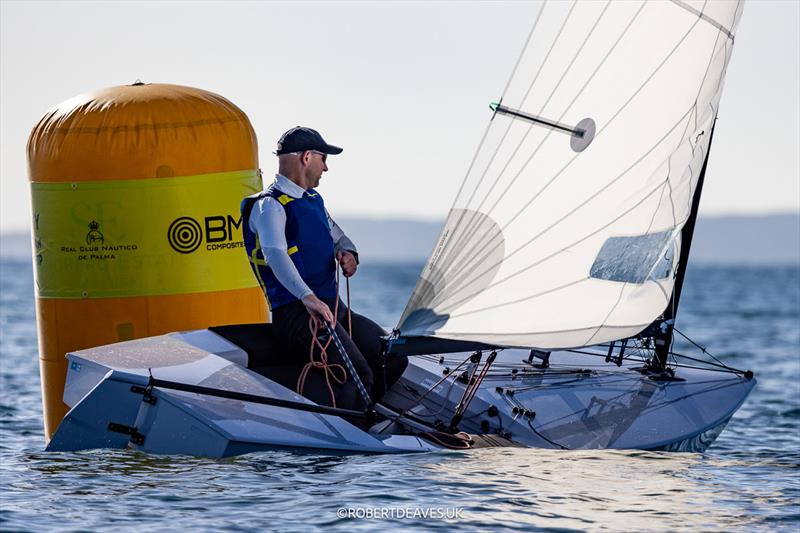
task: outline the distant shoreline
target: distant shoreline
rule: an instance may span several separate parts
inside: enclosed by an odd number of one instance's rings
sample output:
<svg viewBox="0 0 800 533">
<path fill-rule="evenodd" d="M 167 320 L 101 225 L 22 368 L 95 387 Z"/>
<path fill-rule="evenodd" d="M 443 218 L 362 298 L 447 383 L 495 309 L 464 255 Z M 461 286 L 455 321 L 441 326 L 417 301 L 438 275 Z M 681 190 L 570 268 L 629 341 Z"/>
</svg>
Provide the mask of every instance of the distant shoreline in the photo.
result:
<svg viewBox="0 0 800 533">
<path fill-rule="evenodd" d="M 699 218 L 692 246 L 691 255 L 691 264 L 780 265 L 800 265 L 800 212 L 782 214 L 707 216 Z M 426 260 L 439 233 L 441 222 L 409 219 L 380 219 L 368 217 L 337 217 L 337 222 L 356 244 L 363 259 L 377 262 L 418 263 Z M 0 259 L 31 259 L 30 234 L 26 231 L 0 232 Z"/>
</svg>

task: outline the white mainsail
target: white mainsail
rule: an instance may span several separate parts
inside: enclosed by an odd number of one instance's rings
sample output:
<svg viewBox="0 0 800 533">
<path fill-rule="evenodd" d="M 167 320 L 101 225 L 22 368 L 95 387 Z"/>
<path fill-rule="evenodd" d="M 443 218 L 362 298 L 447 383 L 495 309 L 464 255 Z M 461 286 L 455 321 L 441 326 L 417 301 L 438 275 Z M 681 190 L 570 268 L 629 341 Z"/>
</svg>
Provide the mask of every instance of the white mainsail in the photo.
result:
<svg viewBox="0 0 800 533">
<path fill-rule="evenodd" d="M 577 148 L 570 135 L 506 114 L 496 114 L 490 122 L 434 248 L 397 327 L 403 337 L 417 336 L 546 349 L 586 346 L 636 335 L 662 313 L 670 301 L 680 249 L 680 232 L 691 211 L 695 187 L 706 156 L 743 2 L 734 0 L 633 2 L 554 2 L 543 5 L 500 101 L 503 107 L 571 126 L 593 122 L 596 130 L 589 146 Z"/>
</svg>

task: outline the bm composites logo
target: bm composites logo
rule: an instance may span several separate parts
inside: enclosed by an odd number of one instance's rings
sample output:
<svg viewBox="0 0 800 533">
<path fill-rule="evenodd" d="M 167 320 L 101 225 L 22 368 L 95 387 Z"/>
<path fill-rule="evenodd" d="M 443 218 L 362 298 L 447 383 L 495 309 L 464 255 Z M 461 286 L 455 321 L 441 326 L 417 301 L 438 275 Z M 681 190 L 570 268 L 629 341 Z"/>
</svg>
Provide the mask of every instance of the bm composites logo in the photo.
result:
<svg viewBox="0 0 800 533">
<path fill-rule="evenodd" d="M 167 232 L 167 238 L 170 245 L 177 253 L 188 254 L 195 252 L 204 242 L 208 251 L 222 250 L 243 247 L 244 243 L 241 239 L 241 218 L 235 220 L 231 215 L 222 216 L 218 215 L 205 217 L 202 224 L 192 217 L 185 216 L 177 218 L 171 223 Z"/>
</svg>

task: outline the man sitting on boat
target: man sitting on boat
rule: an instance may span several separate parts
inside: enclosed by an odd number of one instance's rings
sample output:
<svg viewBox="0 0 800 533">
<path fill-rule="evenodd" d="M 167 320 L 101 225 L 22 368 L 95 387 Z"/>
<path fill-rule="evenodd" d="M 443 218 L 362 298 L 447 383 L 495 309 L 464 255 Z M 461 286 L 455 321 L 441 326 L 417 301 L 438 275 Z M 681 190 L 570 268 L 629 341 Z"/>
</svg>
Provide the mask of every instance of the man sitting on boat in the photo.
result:
<svg viewBox="0 0 800 533">
<path fill-rule="evenodd" d="M 386 335 L 386 331 L 369 319 L 351 311 L 339 300 L 336 270 L 338 262 L 345 277 L 351 277 L 357 271 L 358 255 L 355 246 L 328 214 L 321 196 L 315 189 L 327 168 L 327 156 L 342 153 L 342 148 L 327 144 L 316 130 L 299 126 L 286 131 L 278 142 L 276 153 L 279 160 L 279 170 L 273 183 L 264 190 L 244 199 L 241 206 L 245 246 L 254 272 L 267 297 L 271 309 L 274 335 L 288 350 L 279 363 L 305 365 L 298 381 L 298 392 L 303 393 L 303 383 L 308 372 L 323 372 L 331 398 L 327 403 L 324 395 L 313 394 L 320 402 L 345 408 L 364 408 L 363 400 L 353 392 L 352 377 L 347 375 L 341 357 L 320 326 L 323 321 L 333 326 L 362 381 L 373 400 L 378 401 L 400 377 L 407 366 L 407 359 L 399 357 L 385 358 L 380 337 Z"/>
</svg>

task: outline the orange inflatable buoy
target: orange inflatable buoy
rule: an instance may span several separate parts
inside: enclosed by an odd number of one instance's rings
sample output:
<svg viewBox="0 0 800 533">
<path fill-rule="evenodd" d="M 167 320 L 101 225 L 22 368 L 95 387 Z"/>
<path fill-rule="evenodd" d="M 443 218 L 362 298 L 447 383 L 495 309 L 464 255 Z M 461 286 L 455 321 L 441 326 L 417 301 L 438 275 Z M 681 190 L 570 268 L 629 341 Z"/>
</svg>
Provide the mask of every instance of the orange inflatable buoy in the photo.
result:
<svg viewBox="0 0 800 533">
<path fill-rule="evenodd" d="M 27 145 L 32 198 L 35 278 L 45 434 L 48 441 L 67 409 L 62 400 L 66 368 L 66 352 L 167 332 L 236 323 L 264 322 L 267 318 L 266 303 L 246 261 L 241 234 L 239 205 L 242 198 L 262 188 L 255 133 L 245 113 L 220 95 L 189 87 L 136 83 L 132 85 L 103 89 L 71 98 L 49 111 L 33 129 Z"/>
</svg>

